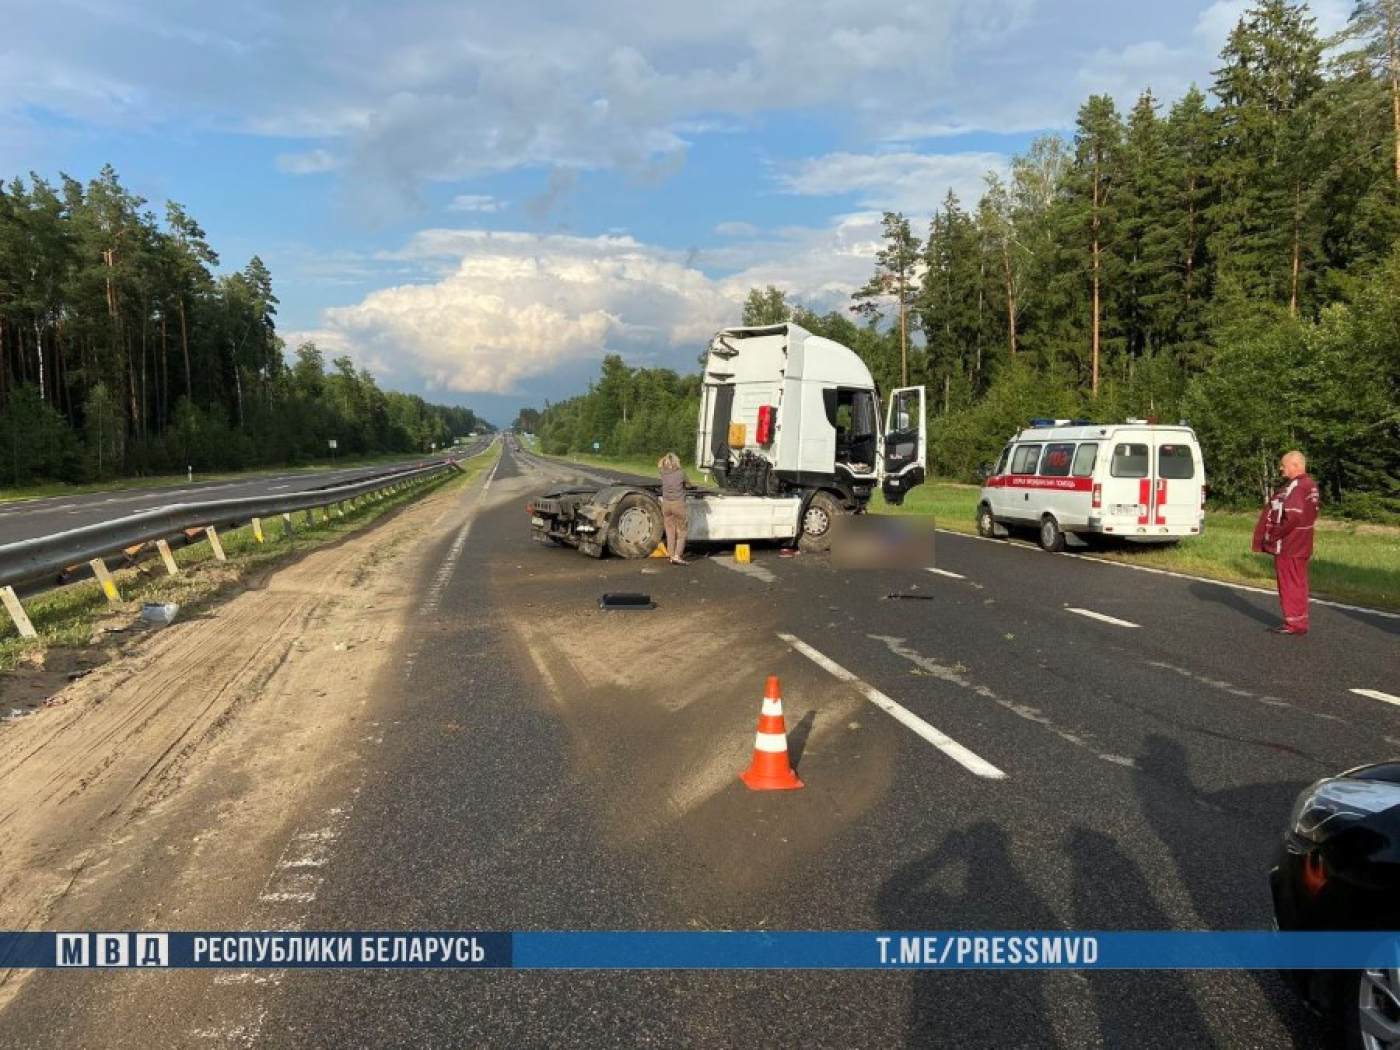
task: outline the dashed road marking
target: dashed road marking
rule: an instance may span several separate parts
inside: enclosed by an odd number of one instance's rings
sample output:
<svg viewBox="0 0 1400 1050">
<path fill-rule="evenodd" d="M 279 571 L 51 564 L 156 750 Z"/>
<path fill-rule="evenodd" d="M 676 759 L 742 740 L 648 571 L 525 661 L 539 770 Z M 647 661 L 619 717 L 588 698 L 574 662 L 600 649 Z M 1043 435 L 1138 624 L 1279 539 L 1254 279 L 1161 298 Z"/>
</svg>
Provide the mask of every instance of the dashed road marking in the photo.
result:
<svg viewBox="0 0 1400 1050">
<path fill-rule="evenodd" d="M 489 473 L 481 490 L 478 494 L 473 509 L 473 515 L 463 524 L 444 561 L 435 575 L 420 606 L 419 615 L 425 615 L 436 611 L 445 587 L 451 579 L 468 537 L 475 517 L 475 510 L 481 506 L 493 480 L 500 463 L 499 459 Z"/>
<path fill-rule="evenodd" d="M 742 574 L 769 584 L 775 582 L 776 577 L 772 571 L 762 566 L 752 563 L 745 564 L 737 562 L 731 557 L 717 557 L 709 560 L 730 570 Z"/>
<path fill-rule="evenodd" d="M 853 686 L 874 704 L 968 770 L 978 776 L 988 779 L 1005 779 L 1005 773 L 911 712 L 886 695 L 791 634 L 779 633 L 778 637 L 790 645 L 801 654 L 840 680 Z"/>
<path fill-rule="evenodd" d="M 1400 706 L 1400 697 L 1389 694 L 1376 690 L 1357 688 L 1349 690 L 1356 694 L 1387 703 Z"/>
<path fill-rule="evenodd" d="M 300 931 L 324 881 L 322 870 L 345 827 L 360 788 L 356 787 L 345 804 L 328 809 L 319 825 L 292 835 L 258 896 L 261 915 L 260 930 Z M 287 971 L 281 969 L 264 971 L 222 970 L 213 976 L 212 985 L 231 988 L 224 999 L 215 999 L 206 1005 L 206 1019 L 216 1021 L 190 1030 L 193 1038 L 225 1046 L 257 1046 L 269 1011 L 259 1000 L 249 1001 L 248 994 L 239 995 L 238 987 L 250 985 L 274 988 L 280 985 Z M 250 993 L 261 997 L 261 990 Z"/>
<path fill-rule="evenodd" d="M 1307 705 L 1299 706 L 1272 695 L 1259 695 L 1249 690 L 1224 680 L 1212 678 L 1186 668 L 1160 661 L 1146 661 L 1146 666 L 1171 672 L 1203 685 L 1223 692 L 1229 695 L 1254 700 L 1266 706 L 1291 710 L 1304 715 L 1331 722 L 1346 722 L 1336 715 L 1316 710 Z"/>
<path fill-rule="evenodd" d="M 1040 708 L 998 696 L 993 690 L 968 678 L 964 669 L 957 665 L 947 666 L 906 646 L 905 639 L 878 635 L 869 635 L 874 640 L 884 643 L 892 653 L 912 663 L 923 673 L 964 689 L 993 702 L 1014 715 L 1040 726 L 1067 743 L 1086 750 L 1099 759 L 1122 767 L 1135 768 L 1137 763 L 1131 758 L 1099 750 L 1096 742 L 1086 733 L 1073 731 L 1055 723 Z"/>
<path fill-rule="evenodd" d="M 1085 609 L 1073 607 L 1066 607 L 1066 611 L 1115 625 L 1130 628 L 1137 628 L 1141 626 L 1135 623 Z"/>
<path fill-rule="evenodd" d="M 947 570 L 930 567 L 925 570 L 931 573 L 955 579 L 965 579 L 964 576 Z"/>
</svg>

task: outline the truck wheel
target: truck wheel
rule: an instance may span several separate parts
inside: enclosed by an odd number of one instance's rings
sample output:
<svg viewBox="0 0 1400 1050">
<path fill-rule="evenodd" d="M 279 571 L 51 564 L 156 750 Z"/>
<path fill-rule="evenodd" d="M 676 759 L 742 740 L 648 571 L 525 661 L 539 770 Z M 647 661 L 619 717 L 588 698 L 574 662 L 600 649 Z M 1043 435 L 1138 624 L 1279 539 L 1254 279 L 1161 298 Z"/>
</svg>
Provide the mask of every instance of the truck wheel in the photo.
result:
<svg viewBox="0 0 1400 1050">
<path fill-rule="evenodd" d="M 824 552 L 830 549 L 832 529 L 836 518 L 846 512 L 839 501 L 828 492 L 818 492 L 812 497 L 803 513 L 799 541 L 799 549 L 810 552 Z"/>
<path fill-rule="evenodd" d="M 995 519 L 989 505 L 984 503 L 979 506 L 976 522 L 976 529 L 979 536 L 986 538 L 995 538 L 997 534 Z"/>
<path fill-rule="evenodd" d="M 609 550 L 618 557 L 636 559 L 649 557 L 661 542 L 663 535 L 663 522 L 659 505 L 650 497 L 635 493 L 623 497 L 619 502 L 612 516 L 612 523 L 607 540 Z"/>
<path fill-rule="evenodd" d="M 1039 533 L 1039 542 L 1041 547 L 1048 552 L 1061 552 L 1065 550 L 1066 544 L 1064 534 L 1053 516 L 1047 515 L 1041 521 Z"/>
</svg>

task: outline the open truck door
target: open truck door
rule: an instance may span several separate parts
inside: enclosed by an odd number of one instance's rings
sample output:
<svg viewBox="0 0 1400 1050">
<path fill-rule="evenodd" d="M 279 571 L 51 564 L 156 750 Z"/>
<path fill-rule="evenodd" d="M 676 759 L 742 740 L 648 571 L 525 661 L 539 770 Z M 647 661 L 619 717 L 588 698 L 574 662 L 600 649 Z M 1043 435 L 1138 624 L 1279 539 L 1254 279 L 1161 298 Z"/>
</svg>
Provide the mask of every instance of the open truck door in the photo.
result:
<svg viewBox="0 0 1400 1050">
<path fill-rule="evenodd" d="M 896 506 L 901 505 L 907 491 L 925 482 L 926 468 L 925 388 L 919 386 L 897 389 L 892 393 L 887 410 L 882 459 L 882 492 L 887 503 Z"/>
</svg>

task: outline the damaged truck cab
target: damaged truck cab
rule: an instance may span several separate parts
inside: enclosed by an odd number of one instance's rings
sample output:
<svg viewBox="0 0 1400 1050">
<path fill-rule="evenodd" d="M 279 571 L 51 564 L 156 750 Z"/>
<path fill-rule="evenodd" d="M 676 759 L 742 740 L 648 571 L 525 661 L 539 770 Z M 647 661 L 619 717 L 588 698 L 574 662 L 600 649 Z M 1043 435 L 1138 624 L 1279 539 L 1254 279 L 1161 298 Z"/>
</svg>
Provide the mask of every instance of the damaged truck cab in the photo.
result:
<svg viewBox="0 0 1400 1050">
<path fill-rule="evenodd" d="M 827 550 L 834 521 L 842 514 L 864 512 L 877 486 L 893 506 L 925 478 L 924 387 L 894 390 L 882 425 L 879 394 L 868 368 L 851 349 L 790 323 L 769 326 L 728 328 L 715 334 L 705 360 L 696 444 L 696 464 L 714 478 L 718 491 L 694 492 L 688 498 L 691 541 L 797 541 L 806 550 Z M 659 487 L 619 485 L 604 488 L 556 490 L 530 504 L 535 539 L 568 544 L 597 557 L 607 550 L 622 557 L 647 557 L 661 540 Z"/>
</svg>

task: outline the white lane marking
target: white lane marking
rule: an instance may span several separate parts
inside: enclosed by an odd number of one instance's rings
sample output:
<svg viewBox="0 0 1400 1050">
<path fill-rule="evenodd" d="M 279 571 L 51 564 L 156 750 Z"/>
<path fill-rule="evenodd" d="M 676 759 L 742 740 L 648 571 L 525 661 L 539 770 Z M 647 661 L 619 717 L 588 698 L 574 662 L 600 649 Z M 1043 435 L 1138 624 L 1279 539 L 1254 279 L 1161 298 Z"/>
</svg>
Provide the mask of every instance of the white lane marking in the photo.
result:
<svg viewBox="0 0 1400 1050">
<path fill-rule="evenodd" d="M 1273 596 L 1278 592 L 1273 589 L 1226 581 L 1147 566 L 1136 565 L 1095 556 L 1084 552 L 1060 552 L 1058 556 L 1099 564 L 1210 584 L 1237 590 L 1264 595 Z M 1387 611 L 1372 607 L 1349 604 L 1310 596 L 1311 604 L 1372 615 L 1392 619 L 1400 619 L 1400 613 Z M 935 531 L 976 541 L 999 544 L 1005 549 L 1017 549 L 1039 554 L 1047 553 L 1039 548 L 1020 544 L 1008 544 L 1005 540 L 982 537 L 949 529 L 940 529 Z"/>
<path fill-rule="evenodd" d="M 1147 666 L 1174 673 L 1205 686 L 1219 690 L 1230 695 L 1255 700 L 1267 706 L 1286 709 L 1327 721 L 1346 723 L 1346 720 L 1334 715 L 1317 711 L 1305 706 L 1301 707 L 1290 703 L 1272 695 L 1259 695 L 1224 680 L 1211 678 L 1182 667 L 1159 661 L 1145 661 Z"/>
<path fill-rule="evenodd" d="M 444 561 L 435 575 L 420 606 L 419 615 L 427 615 L 436 611 L 444 590 L 454 573 L 458 561 L 462 553 L 477 511 L 483 503 L 500 463 L 499 459 L 489 473 L 473 505 L 472 514 L 460 529 Z"/>
<path fill-rule="evenodd" d="M 1100 759 L 1117 765 L 1135 768 L 1136 764 L 1133 759 L 1097 750 L 1097 743 L 1084 734 L 1078 733 L 1056 724 L 1040 709 L 1029 704 L 1013 701 L 1000 697 L 987 686 L 973 682 L 963 673 L 966 669 L 960 665 L 946 666 L 906 646 L 902 638 L 877 635 L 868 635 L 874 640 L 884 643 L 892 653 L 911 662 L 925 674 L 970 691 L 997 704 L 1006 710 L 1051 732 L 1066 742 L 1089 751 Z"/>
<path fill-rule="evenodd" d="M 964 576 L 947 570 L 929 567 L 925 571 L 954 579 L 965 579 Z"/>
<path fill-rule="evenodd" d="M 776 577 L 772 571 L 754 563 L 739 563 L 731 557 L 715 557 L 708 560 L 731 570 L 761 581 L 768 584 L 775 582 Z"/>
<path fill-rule="evenodd" d="M 1353 688 L 1350 691 L 1356 694 L 1387 703 L 1400 706 L 1400 697 L 1394 696 L 1380 691 L 1367 689 Z"/>
<path fill-rule="evenodd" d="M 989 779 L 1005 779 L 1005 773 L 917 716 L 827 657 L 792 635 L 780 632 L 777 636 L 804 656 L 840 680 L 852 685 L 874 704 L 968 770 L 978 776 Z"/>
<path fill-rule="evenodd" d="M 1085 609 L 1074 607 L 1066 607 L 1066 611 L 1119 626 L 1131 628 L 1137 628 L 1141 626 L 1135 623 Z"/>
</svg>

